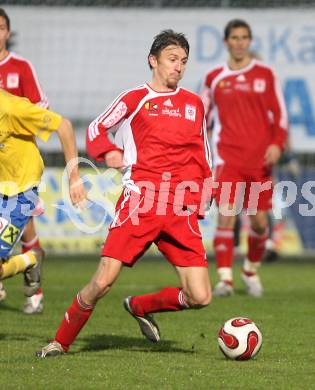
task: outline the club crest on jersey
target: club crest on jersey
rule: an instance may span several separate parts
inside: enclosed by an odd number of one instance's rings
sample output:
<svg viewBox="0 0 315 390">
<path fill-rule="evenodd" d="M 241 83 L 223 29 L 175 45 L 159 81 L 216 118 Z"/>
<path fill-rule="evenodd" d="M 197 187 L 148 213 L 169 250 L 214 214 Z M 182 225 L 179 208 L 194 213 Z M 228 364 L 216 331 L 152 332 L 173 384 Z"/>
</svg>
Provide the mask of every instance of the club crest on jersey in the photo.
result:
<svg viewBox="0 0 315 390">
<path fill-rule="evenodd" d="M 196 107 L 188 104 L 186 104 L 185 109 L 185 118 L 192 121 L 195 121 L 196 117 Z"/>
<path fill-rule="evenodd" d="M 15 73 L 9 73 L 7 76 L 7 88 L 11 89 L 16 88 L 18 88 L 19 84 L 19 74 Z"/>
<path fill-rule="evenodd" d="M 254 82 L 253 88 L 255 92 L 260 93 L 261 93 L 265 92 L 266 88 L 266 81 L 263 79 L 255 79 Z"/>
</svg>

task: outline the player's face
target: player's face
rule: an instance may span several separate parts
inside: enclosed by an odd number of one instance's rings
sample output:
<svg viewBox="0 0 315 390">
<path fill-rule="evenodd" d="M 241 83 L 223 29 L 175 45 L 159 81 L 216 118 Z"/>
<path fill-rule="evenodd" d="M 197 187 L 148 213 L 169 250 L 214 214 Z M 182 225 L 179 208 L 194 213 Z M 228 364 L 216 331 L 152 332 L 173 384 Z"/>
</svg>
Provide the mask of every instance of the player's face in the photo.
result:
<svg viewBox="0 0 315 390">
<path fill-rule="evenodd" d="M 182 78 L 184 74 L 188 58 L 186 51 L 182 47 L 171 45 L 163 49 L 160 53 L 158 57 L 152 56 L 150 60 L 151 66 L 153 67 L 154 77 L 162 85 L 170 89 L 176 89 L 178 83 Z"/>
<path fill-rule="evenodd" d="M 225 40 L 225 44 L 230 55 L 233 60 L 237 61 L 241 61 L 246 58 L 249 54 L 249 49 L 251 42 L 251 40 L 248 29 L 244 27 L 239 27 L 231 30 L 229 37 Z"/>
<path fill-rule="evenodd" d="M 7 26 L 6 21 L 1 15 L 0 20 L 0 51 L 1 51 L 5 49 L 7 40 L 9 39 L 10 33 Z"/>
</svg>

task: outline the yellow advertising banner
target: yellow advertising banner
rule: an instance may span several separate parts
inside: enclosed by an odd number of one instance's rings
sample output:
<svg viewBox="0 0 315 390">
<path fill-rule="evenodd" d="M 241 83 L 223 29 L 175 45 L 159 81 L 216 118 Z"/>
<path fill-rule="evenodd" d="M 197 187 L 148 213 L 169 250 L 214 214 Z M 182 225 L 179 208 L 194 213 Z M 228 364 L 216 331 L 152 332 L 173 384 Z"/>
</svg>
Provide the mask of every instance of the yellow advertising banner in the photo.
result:
<svg viewBox="0 0 315 390">
<path fill-rule="evenodd" d="M 100 254 L 102 245 L 107 235 L 108 227 L 113 220 L 115 209 L 115 204 L 121 192 L 121 174 L 115 169 L 99 169 L 92 165 L 81 170 L 88 193 L 89 201 L 86 209 L 81 211 L 73 207 L 68 196 L 66 172 L 60 168 L 46 168 L 40 188 L 40 195 L 45 211 L 42 215 L 36 217 L 37 229 L 43 245 L 48 253 L 61 254 Z M 274 245 L 281 254 L 297 254 L 302 252 L 302 246 L 298 233 L 290 220 L 279 222 L 275 230 Z M 199 222 L 206 250 L 212 253 L 212 243 L 216 225 L 217 210 L 214 205 L 205 219 Z M 242 222 L 240 251 L 245 254 L 246 248 L 246 240 L 248 228 L 248 217 L 241 217 Z M 152 254 L 157 253 L 157 249 L 153 246 L 150 250 Z"/>
</svg>

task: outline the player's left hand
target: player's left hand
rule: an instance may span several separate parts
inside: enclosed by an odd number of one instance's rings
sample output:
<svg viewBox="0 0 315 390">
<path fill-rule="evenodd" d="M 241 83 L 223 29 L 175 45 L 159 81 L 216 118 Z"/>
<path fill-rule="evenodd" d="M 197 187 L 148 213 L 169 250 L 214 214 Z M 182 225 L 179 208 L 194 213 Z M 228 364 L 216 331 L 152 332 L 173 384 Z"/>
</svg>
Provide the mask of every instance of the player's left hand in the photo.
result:
<svg viewBox="0 0 315 390">
<path fill-rule="evenodd" d="M 277 163 L 281 155 L 281 150 L 279 146 L 275 144 L 270 144 L 272 145 L 269 145 L 265 153 L 265 165 L 267 166 L 271 166 Z"/>
<path fill-rule="evenodd" d="M 123 152 L 120 150 L 114 150 L 107 152 L 105 155 L 105 162 L 107 167 L 110 168 L 122 169 L 124 167 L 123 156 Z"/>
<path fill-rule="evenodd" d="M 69 194 L 73 205 L 81 209 L 81 210 L 85 208 L 87 196 L 86 191 L 84 187 L 82 179 L 80 177 L 75 179 L 73 178 L 72 177 L 69 181 Z"/>
</svg>

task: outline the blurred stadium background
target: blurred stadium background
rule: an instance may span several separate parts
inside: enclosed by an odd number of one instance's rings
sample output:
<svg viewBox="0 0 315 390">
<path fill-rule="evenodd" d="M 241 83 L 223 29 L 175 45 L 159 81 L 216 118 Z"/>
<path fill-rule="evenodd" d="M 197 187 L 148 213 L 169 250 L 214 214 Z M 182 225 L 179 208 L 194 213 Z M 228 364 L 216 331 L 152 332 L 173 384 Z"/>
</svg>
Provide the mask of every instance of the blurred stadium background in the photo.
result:
<svg viewBox="0 0 315 390">
<path fill-rule="evenodd" d="M 276 176 L 278 180 L 293 181 L 297 184 L 297 199 L 289 208 L 279 193 L 275 198 L 278 209 L 282 209 L 283 219 L 276 221 L 276 249 L 283 255 L 314 255 L 315 251 L 315 156 L 315 81 L 314 77 L 315 49 L 314 1 L 230 0 L 130 0 L 90 1 L 86 0 L 46 1 L 27 0 L 1 2 L 11 18 L 13 34 L 11 42 L 13 51 L 31 60 L 35 67 L 42 85 L 48 96 L 51 108 L 70 118 L 75 123 L 80 154 L 84 158 L 85 128 L 111 101 L 120 92 L 143 82 L 151 77 L 146 60 L 153 36 L 163 29 L 170 28 L 186 33 L 191 45 L 190 62 L 182 86 L 196 91 L 206 70 L 225 59 L 226 55 L 222 42 L 222 31 L 227 21 L 237 17 L 246 19 L 253 28 L 254 36 L 253 49 L 280 75 L 289 114 L 291 154 L 277 168 Z M 83 162 L 84 172 L 89 178 L 95 203 L 86 211 L 78 215 L 69 206 L 62 196 L 62 173 L 63 161 L 57 138 L 45 145 L 40 145 L 48 168 L 44 175 L 42 197 L 46 206 L 46 214 L 38 218 L 37 225 L 44 245 L 51 253 L 98 253 L 113 214 L 113 203 L 119 191 L 119 174 L 101 169 L 99 175 L 87 162 Z M 201 224 L 205 242 L 209 251 L 215 226 L 215 209 Z M 244 217 L 241 248 L 245 250 L 246 221 Z M 308 216 L 301 216 L 299 212 L 301 205 L 306 209 Z M 308 180 L 310 185 L 307 194 L 302 187 Z"/>
</svg>

